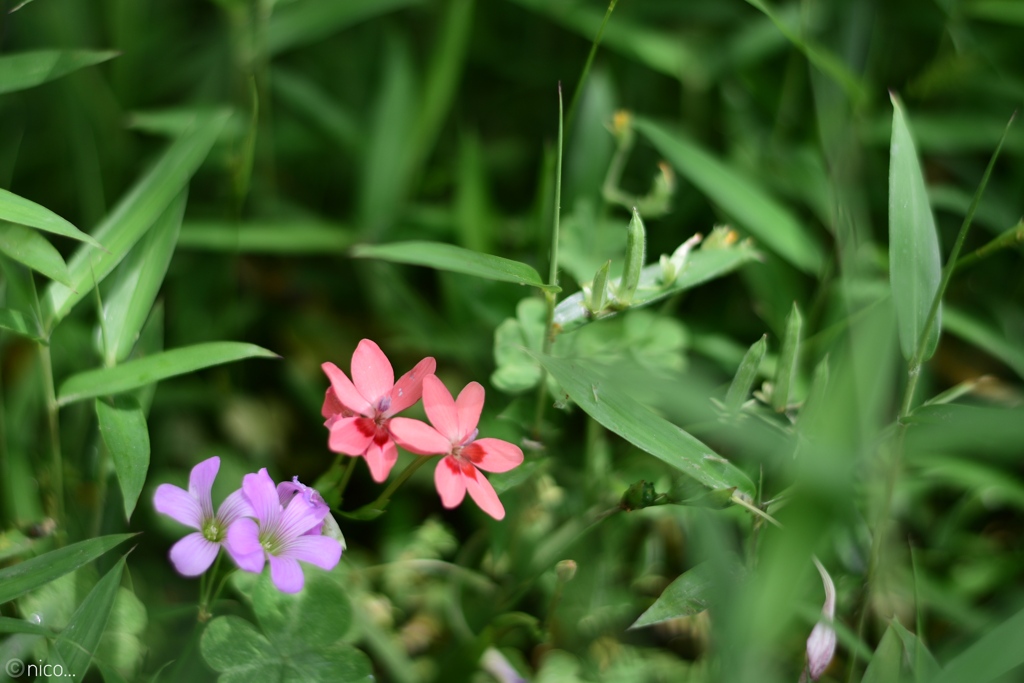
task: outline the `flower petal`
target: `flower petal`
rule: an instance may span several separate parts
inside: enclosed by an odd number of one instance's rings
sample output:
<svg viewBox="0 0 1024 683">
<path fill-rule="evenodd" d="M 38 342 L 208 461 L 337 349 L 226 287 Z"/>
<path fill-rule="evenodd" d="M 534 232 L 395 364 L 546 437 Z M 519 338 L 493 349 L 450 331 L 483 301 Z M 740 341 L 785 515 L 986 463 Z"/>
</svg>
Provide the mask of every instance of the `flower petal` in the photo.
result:
<svg viewBox="0 0 1024 683">
<path fill-rule="evenodd" d="M 258 573 L 262 571 L 265 561 L 265 551 L 259 540 L 259 528 L 254 520 L 247 518 L 243 518 L 238 520 L 229 527 L 226 540 L 224 546 L 238 566 L 243 570 Z"/>
<path fill-rule="evenodd" d="M 370 404 L 359 392 L 346 375 L 333 363 L 325 362 L 321 366 L 331 382 L 331 386 L 334 390 L 337 397 L 342 406 L 356 413 L 368 416 L 373 414 Z"/>
<path fill-rule="evenodd" d="M 276 534 L 287 544 L 291 539 L 301 536 L 315 526 L 319 525 L 329 512 L 329 508 L 322 501 L 319 505 L 307 499 L 303 496 L 295 496 L 284 511 Z"/>
<path fill-rule="evenodd" d="M 342 553 L 342 548 L 338 540 L 325 536 L 317 536 L 303 535 L 288 544 L 286 551 L 281 555 L 312 564 L 326 570 L 331 570 L 339 563 Z"/>
<path fill-rule="evenodd" d="M 391 407 L 384 413 L 389 416 L 397 414 L 419 401 L 422 395 L 422 384 L 425 377 L 434 373 L 437 364 L 433 357 L 427 357 L 422 360 L 411 370 L 403 375 L 394 386 L 391 393 Z"/>
<path fill-rule="evenodd" d="M 176 570 L 181 574 L 189 577 L 201 575 L 211 566 L 220 548 L 219 544 L 209 541 L 200 532 L 193 532 L 182 538 L 171 547 L 169 557 Z"/>
<path fill-rule="evenodd" d="M 255 517 L 263 528 L 276 525 L 281 513 L 281 507 L 276 488 L 265 468 L 261 468 L 258 473 L 245 475 L 243 479 L 242 490 L 246 500 L 252 507 Z"/>
<path fill-rule="evenodd" d="M 220 459 L 217 455 L 196 464 L 190 472 L 189 492 L 200 504 L 204 519 L 211 519 L 213 515 L 213 510 L 211 494 L 213 483 L 219 470 Z"/>
<path fill-rule="evenodd" d="M 271 571 L 271 577 L 274 584 L 279 590 L 285 593 L 298 593 L 304 585 L 304 576 L 298 561 L 289 557 L 282 557 L 271 555 L 269 559 Z"/>
<path fill-rule="evenodd" d="M 337 394 L 331 385 L 326 391 L 321 413 L 324 418 L 327 419 L 340 415 L 347 410 L 338 398 Z"/>
<path fill-rule="evenodd" d="M 509 471 L 522 463 L 524 458 L 523 452 L 518 446 L 503 440 L 492 438 L 479 439 L 464 447 L 461 452 L 462 456 L 468 459 L 481 470 L 498 473 Z"/>
<path fill-rule="evenodd" d="M 463 478 L 459 462 L 451 456 L 445 456 L 438 464 L 434 473 L 435 485 L 445 508 L 453 508 L 459 505 L 464 498 L 466 491 L 466 485 Z"/>
<path fill-rule="evenodd" d="M 394 385 L 394 374 L 392 365 L 376 343 L 368 339 L 363 339 L 358 345 L 353 355 L 351 364 L 352 378 L 356 388 L 365 399 L 375 408 L 379 405 L 380 399 L 386 396 L 390 397 L 391 392 Z"/>
<path fill-rule="evenodd" d="M 246 517 L 255 517 L 255 512 L 253 508 L 245 498 L 242 489 L 238 489 L 227 496 L 220 506 L 216 516 L 220 526 L 226 529 L 239 518 Z"/>
<path fill-rule="evenodd" d="M 431 423 L 439 433 L 453 443 L 458 441 L 459 433 L 458 415 L 455 402 L 450 393 L 441 381 L 434 375 L 428 375 L 423 382 L 423 398 L 424 408 Z"/>
<path fill-rule="evenodd" d="M 470 382 L 460 393 L 455 403 L 459 424 L 458 438 L 454 442 L 462 445 L 473 433 L 477 427 L 484 402 L 485 394 L 484 388 L 478 382 Z"/>
<path fill-rule="evenodd" d="M 378 483 L 384 482 L 397 461 L 398 454 L 394 442 L 390 437 L 385 441 L 379 444 L 375 439 L 368 447 L 364 456 L 374 481 Z"/>
<path fill-rule="evenodd" d="M 330 426 L 330 433 L 328 445 L 332 451 L 355 456 L 363 454 L 373 439 L 376 429 L 375 423 L 367 418 L 361 417 L 340 418 Z"/>
<path fill-rule="evenodd" d="M 169 484 L 160 484 L 157 489 L 154 498 L 154 506 L 157 512 L 166 515 L 187 526 L 201 530 L 203 521 L 202 510 L 198 501 L 186 491 L 177 486 Z"/>
<path fill-rule="evenodd" d="M 491 484 L 476 468 L 472 468 L 472 473 L 467 472 L 463 467 L 463 479 L 466 487 L 471 497 L 483 511 L 497 520 L 503 519 L 505 515 L 504 508 Z"/>
<path fill-rule="evenodd" d="M 419 420 L 408 418 L 395 417 L 390 420 L 388 424 L 389 431 L 397 444 L 410 452 L 422 455 L 443 454 L 449 453 L 452 447 L 451 442 L 431 426 Z"/>
</svg>

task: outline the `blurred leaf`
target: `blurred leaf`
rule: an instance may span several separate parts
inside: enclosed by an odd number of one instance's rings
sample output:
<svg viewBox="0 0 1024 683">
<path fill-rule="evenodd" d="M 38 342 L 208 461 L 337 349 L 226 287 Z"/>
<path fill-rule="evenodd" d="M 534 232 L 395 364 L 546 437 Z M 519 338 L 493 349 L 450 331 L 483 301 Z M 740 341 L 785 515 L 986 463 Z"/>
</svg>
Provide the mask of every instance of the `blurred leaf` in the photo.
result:
<svg viewBox="0 0 1024 683">
<path fill-rule="evenodd" d="M 798 376 L 800 357 L 800 348 L 802 329 L 802 317 L 795 301 L 786 322 L 786 331 L 776 369 L 775 381 L 772 389 L 771 398 L 772 407 L 778 412 L 782 412 L 786 410 L 792 401 L 791 393 Z"/>
<path fill-rule="evenodd" d="M 299 73 L 275 65 L 271 73 L 271 83 L 274 94 L 287 108 L 304 117 L 322 131 L 341 149 L 353 154 L 359 151 L 363 142 L 360 126 L 352 112 L 346 109 L 314 81 Z"/>
<path fill-rule="evenodd" d="M 921 471 L 926 478 L 939 480 L 958 490 L 975 490 L 983 495 L 986 506 L 993 508 L 1001 504 L 1007 504 L 1024 511 L 1024 484 L 1007 471 L 970 460 L 938 455 L 921 455 L 920 460 Z"/>
<path fill-rule="evenodd" d="M 0 328 L 11 332 L 35 341 L 43 341 L 34 322 L 17 310 L 5 308 L 0 308 Z"/>
<path fill-rule="evenodd" d="M 36 231 L 17 224 L 0 222 L 0 252 L 57 282 L 70 284 L 70 276 L 67 266 L 57 249 Z"/>
<path fill-rule="evenodd" d="M 222 222 L 188 221 L 183 225 L 178 241 L 178 247 L 235 253 L 303 254 L 318 255 L 336 253 L 345 253 L 355 240 L 353 233 L 346 228 L 326 222 L 303 220 L 288 220 L 279 222 L 259 221 L 248 221 L 241 223 Z"/>
<path fill-rule="evenodd" d="M 126 518 L 130 519 L 145 482 L 150 460 L 150 444 L 148 428 L 144 414 L 137 400 L 130 396 L 115 396 L 110 400 L 96 399 L 95 406 L 100 433 L 111 457 L 121 488 Z"/>
<path fill-rule="evenodd" d="M 374 258 L 391 262 L 425 266 L 440 270 L 465 274 L 488 279 L 534 286 L 546 291 L 558 292 L 560 288 L 545 284 L 535 269 L 526 264 L 501 257 L 476 252 L 449 244 L 417 241 L 411 241 L 377 245 L 357 245 L 352 248 L 352 256 L 359 258 Z"/>
<path fill-rule="evenodd" d="M 803 271 L 816 272 L 823 262 L 822 250 L 816 238 L 802 226 L 789 210 L 770 196 L 758 185 L 720 161 L 679 132 L 671 131 L 660 124 L 637 117 L 634 125 L 677 170 L 710 199 L 736 220 L 739 226 L 748 231 L 763 244 Z"/>
<path fill-rule="evenodd" d="M 269 642 L 251 623 L 239 617 L 229 615 L 214 618 L 204 630 L 200 643 L 200 648 L 203 658 L 210 667 L 224 675 L 217 680 L 234 683 L 249 680 L 284 680 L 281 662 L 270 661 L 270 653 L 274 650 Z"/>
<path fill-rule="evenodd" d="M 44 292 L 42 304 L 45 329 L 50 330 L 87 294 L 92 291 L 95 283 L 106 277 L 186 186 L 192 175 L 205 158 L 228 120 L 230 113 L 222 111 L 215 114 L 197 115 L 191 128 L 174 142 L 142 178 L 128 191 L 95 231 L 94 236 L 110 251 L 100 252 L 89 247 L 80 248 L 71 259 L 69 265 L 71 288 L 52 283 Z"/>
<path fill-rule="evenodd" d="M 921 358 L 915 358 L 932 303 L 938 291 L 941 274 L 941 267 L 938 237 L 916 151 L 901 104 L 895 95 L 891 95 L 893 107 L 892 139 L 890 151 L 889 198 L 889 254 L 890 280 L 896 309 L 901 349 L 905 360 L 923 362 L 932 356 L 937 345 L 942 318 L 940 306 L 936 319 L 929 332 Z"/>
<path fill-rule="evenodd" d="M 757 377 L 761 363 L 767 350 L 767 334 L 763 336 L 749 348 L 743 357 L 726 395 L 725 404 L 729 410 L 735 412 L 739 410 L 750 395 L 751 390 Z"/>
<path fill-rule="evenodd" d="M 901 680 L 901 671 L 903 655 L 903 649 L 895 629 L 890 624 L 879 643 L 860 683 L 895 683 Z"/>
<path fill-rule="evenodd" d="M 896 632 L 903 644 L 910 667 L 918 681 L 927 681 L 940 671 L 940 667 L 932 654 L 916 635 L 910 632 L 894 618 L 890 625 Z"/>
<path fill-rule="evenodd" d="M 0 570 L 0 605 L 29 592 L 55 579 L 75 570 L 102 555 L 112 548 L 137 534 L 120 534 L 97 537 L 55 550 L 6 568 Z"/>
<path fill-rule="evenodd" d="M 126 556 L 122 556 L 112 569 L 98 582 L 84 599 L 54 643 L 55 648 L 60 654 L 66 666 L 65 675 L 69 672 L 71 677 L 83 679 L 88 669 L 90 662 L 103 634 L 120 585 L 121 577 L 126 561 Z"/>
<path fill-rule="evenodd" d="M 10 634 L 17 633 L 40 635 L 50 638 L 57 636 L 51 629 L 39 624 L 21 619 L 17 619 L 9 617 L 0 616 L 0 633 Z"/>
<path fill-rule="evenodd" d="M 1024 6 L 1017 0 L 974 0 L 974 1 L 961 3 L 958 8 L 968 15 L 1013 26 L 1024 26 Z"/>
<path fill-rule="evenodd" d="M 944 330 L 973 344 L 991 354 L 1014 370 L 1020 377 L 1024 378 L 1024 350 L 1016 343 L 1008 339 L 1006 335 L 973 318 L 959 309 L 947 308 L 942 320 L 942 325 Z"/>
<path fill-rule="evenodd" d="M 907 420 L 908 426 L 906 446 L 908 452 L 914 458 L 917 453 L 927 457 L 936 452 L 960 452 L 970 454 L 972 458 L 987 453 L 1000 453 L 1015 457 L 1019 455 L 1019 446 L 1024 440 L 1024 410 L 948 404 L 922 407 L 915 410 Z"/>
<path fill-rule="evenodd" d="M 0 57 L 0 95 L 33 87 L 56 79 L 80 69 L 109 60 L 119 55 L 118 51 L 56 50 L 39 50 L 12 54 Z"/>
<path fill-rule="evenodd" d="M 128 679 L 135 680 L 139 666 L 149 649 L 142 641 L 148 622 L 147 610 L 141 600 L 128 588 L 122 587 L 118 590 L 105 632 L 97 650 L 94 664 L 100 669 L 106 683 Z"/>
<path fill-rule="evenodd" d="M 112 365 L 121 362 L 129 356 L 155 301 L 174 251 L 186 203 L 187 191 L 183 190 L 156 221 L 153 226 L 129 253 L 125 259 L 118 267 L 118 275 L 112 289 L 105 297 L 102 322 L 106 346 L 104 353 L 106 365 Z"/>
<path fill-rule="evenodd" d="M 424 0 L 347 0 L 340 2 L 333 0 L 303 0 L 299 2 L 279 4 L 272 15 L 267 34 L 267 51 L 272 55 L 324 39 L 350 26 L 378 15 L 420 3 Z"/>
<path fill-rule="evenodd" d="M 89 398 L 112 395 L 139 388 L 172 377 L 212 366 L 249 358 L 279 358 L 277 354 L 255 345 L 241 342 L 207 342 L 164 352 L 129 361 L 117 366 L 86 371 L 73 375 L 62 383 L 58 392 L 58 404 L 63 405 Z"/>
<path fill-rule="evenodd" d="M 685 572 L 670 583 L 651 607 L 646 610 L 629 628 L 633 629 L 651 625 L 675 618 L 694 615 L 707 609 L 710 601 L 707 594 L 715 584 L 719 568 L 715 563 L 703 562 Z"/>
<path fill-rule="evenodd" d="M 1024 610 L 1021 610 L 989 631 L 946 665 L 938 675 L 931 679 L 931 683 L 956 683 L 969 680 L 973 683 L 985 683 L 996 679 L 1024 664 L 1024 648 L 1020 648 L 1020 638 L 1024 630 Z"/>
<path fill-rule="evenodd" d="M 0 219 L 11 222 L 79 240 L 98 248 L 103 248 L 96 240 L 53 212 L 29 200 L 14 194 L 4 189 L 0 189 Z"/>
<path fill-rule="evenodd" d="M 554 358 L 540 354 L 535 354 L 539 362 L 546 368 L 574 402 L 606 428 L 621 436 L 634 445 L 660 459 L 713 490 L 734 487 L 747 494 L 753 494 L 754 488 L 749 478 L 740 470 L 688 433 L 652 412 L 636 400 L 608 385 L 604 380 L 599 367 L 589 361 Z"/>
<path fill-rule="evenodd" d="M 524 392 L 536 386 L 542 376 L 542 372 L 534 357 L 527 353 L 526 348 L 538 352 L 542 351 L 545 326 L 546 304 L 536 297 L 528 297 L 519 301 L 516 307 L 516 317 L 507 319 L 496 328 L 494 335 L 494 357 L 496 369 L 491 377 L 492 384 L 502 391 L 513 394 Z"/>
</svg>

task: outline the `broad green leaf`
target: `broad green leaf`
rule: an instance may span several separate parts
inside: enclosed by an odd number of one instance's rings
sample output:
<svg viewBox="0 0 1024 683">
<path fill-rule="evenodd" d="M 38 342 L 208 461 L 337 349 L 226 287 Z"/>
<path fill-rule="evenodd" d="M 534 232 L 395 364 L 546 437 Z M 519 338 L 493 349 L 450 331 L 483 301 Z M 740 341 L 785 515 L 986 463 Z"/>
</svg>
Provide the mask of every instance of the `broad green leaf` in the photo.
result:
<svg viewBox="0 0 1024 683">
<path fill-rule="evenodd" d="M 57 549 L 7 568 L 0 569 L 0 605 L 29 592 L 94 560 L 112 548 L 136 534 L 118 534 L 98 537 Z"/>
<path fill-rule="evenodd" d="M 901 679 L 901 673 L 903 654 L 903 649 L 899 638 L 894 629 L 890 624 L 878 645 L 860 683 L 898 683 Z"/>
<path fill-rule="evenodd" d="M 122 493 L 126 518 L 130 519 L 145 482 L 150 460 L 150 443 L 148 429 L 144 413 L 137 400 L 128 394 L 105 399 L 96 398 L 95 405 L 100 433 L 112 460 Z"/>
<path fill-rule="evenodd" d="M 11 332 L 35 341 L 43 341 L 36 326 L 30 319 L 17 310 L 5 308 L 0 308 L 0 328 Z"/>
<path fill-rule="evenodd" d="M 80 248 L 68 263 L 71 287 L 53 283 L 45 291 L 42 300 L 44 327 L 48 330 L 67 315 L 74 306 L 94 288 L 94 284 L 107 276 L 178 195 L 207 155 L 228 120 L 230 113 L 223 111 L 211 114 L 198 114 L 189 130 L 176 139 L 144 176 L 142 176 L 94 231 L 93 236 L 109 250 L 104 252 L 88 247 Z"/>
<path fill-rule="evenodd" d="M 417 265 L 489 279 L 534 286 L 546 291 L 558 292 L 560 288 L 545 284 L 535 269 L 526 264 L 497 256 L 479 253 L 453 245 L 433 242 L 411 241 L 377 245 L 358 245 L 352 248 L 352 256 L 359 258 L 374 258 L 392 262 Z"/>
<path fill-rule="evenodd" d="M 117 592 L 106 629 L 100 642 L 93 662 L 100 670 L 106 682 L 122 681 L 126 678 L 136 679 L 135 674 L 149 649 L 142 640 L 148 623 L 148 616 L 145 604 L 130 590 L 123 586 Z"/>
<path fill-rule="evenodd" d="M 82 241 L 98 248 L 103 248 L 96 240 L 53 212 L 29 200 L 14 194 L 4 189 L 0 189 L 0 219 Z"/>
<path fill-rule="evenodd" d="M 55 642 L 55 648 L 60 654 L 71 676 L 80 679 L 84 678 L 94 653 L 103 634 L 120 585 L 121 577 L 126 561 L 126 556 L 122 556 L 115 566 L 102 577 L 81 603 Z"/>
<path fill-rule="evenodd" d="M 1007 338 L 1006 334 L 974 318 L 961 310 L 952 308 L 946 308 L 942 321 L 942 326 L 944 330 L 973 344 L 991 354 L 1014 370 L 1020 377 L 1024 378 L 1024 351 L 1019 344 Z"/>
<path fill-rule="evenodd" d="M 940 667 L 932 654 L 916 635 L 910 632 L 895 619 L 890 623 L 901 640 L 911 669 L 917 681 L 927 681 L 940 671 Z"/>
<path fill-rule="evenodd" d="M 777 364 L 774 384 L 771 395 L 771 405 L 778 412 L 785 412 L 791 401 L 792 389 L 796 381 L 799 367 L 802 326 L 802 317 L 795 301 L 787 319 L 785 336 Z"/>
<path fill-rule="evenodd" d="M 212 366 L 253 357 L 278 358 L 274 353 L 255 345 L 239 342 L 208 342 L 172 350 L 130 361 L 118 366 L 85 371 L 72 376 L 62 384 L 58 393 L 58 404 L 63 405 L 89 398 L 112 395 L 139 388 L 167 378 L 191 372 Z"/>
<path fill-rule="evenodd" d="M 921 358 L 914 358 L 934 299 L 940 285 L 941 267 L 938 237 L 917 154 L 901 104 L 895 95 L 891 95 L 893 106 L 892 139 L 890 149 L 889 200 L 889 257 L 890 279 L 896 311 L 901 349 L 905 359 L 922 362 L 931 357 L 937 345 L 941 323 L 941 307 L 929 332 Z"/>
<path fill-rule="evenodd" d="M 680 575 L 665 588 L 661 595 L 629 628 L 633 629 L 651 625 L 675 618 L 693 615 L 706 610 L 709 604 L 708 592 L 713 588 L 718 577 L 718 568 L 714 563 L 704 562 Z"/>
<path fill-rule="evenodd" d="M 763 335 L 759 340 L 752 345 L 744 355 L 727 392 L 725 403 L 728 410 L 735 412 L 740 409 L 749 396 L 767 349 L 767 335 Z"/>
<path fill-rule="evenodd" d="M 175 248 L 188 193 L 184 190 L 171 203 L 146 234 L 136 245 L 118 267 L 115 283 L 104 299 L 102 327 L 106 347 L 104 353 L 105 361 L 108 366 L 125 360 L 131 353 L 158 294 Z"/>
<path fill-rule="evenodd" d="M 957 683 L 961 681 L 970 681 L 974 683 L 985 683 L 996 679 L 1024 664 L 1024 650 L 1021 646 L 1021 635 L 1024 631 L 1024 610 L 1021 610 L 990 630 L 955 658 L 948 662 L 941 672 L 931 679 L 931 683 Z"/>
<path fill-rule="evenodd" d="M 79 69 L 103 62 L 119 55 L 117 51 L 55 50 L 39 50 L 7 55 L 0 58 L 0 94 L 26 89 L 54 80 Z"/>
<path fill-rule="evenodd" d="M 754 489 L 752 482 L 744 473 L 687 432 L 657 415 L 631 397 L 604 383 L 599 366 L 587 361 L 556 358 L 535 353 L 537 358 L 577 405 L 606 428 L 643 450 L 662 460 L 712 490 L 735 487 L 746 494 L 752 494 Z"/>
<path fill-rule="evenodd" d="M 235 253 L 308 254 L 346 253 L 354 240 L 354 234 L 345 228 L 325 222 L 304 220 L 290 220 L 277 222 L 266 221 L 238 223 L 189 221 L 183 225 L 178 242 L 178 247 Z"/>
<path fill-rule="evenodd" d="M 57 282 L 70 284 L 70 277 L 68 268 L 59 252 L 38 232 L 17 224 L 0 222 L 0 252 Z"/>
<path fill-rule="evenodd" d="M 353 612 L 351 602 L 339 582 L 323 572 L 309 568 L 306 578 L 306 584 L 299 595 L 284 594 L 275 587 L 266 573 L 261 577 L 253 596 L 254 612 L 264 633 L 281 652 L 297 654 L 306 650 L 320 650 L 345 637 L 352 625 Z"/>
<path fill-rule="evenodd" d="M 424 0 L 347 0 L 340 2 L 333 0 L 302 0 L 304 1 L 278 5 L 272 15 L 267 34 L 267 49 L 271 55 L 321 40 L 361 21 L 408 6 L 419 4 Z"/>
<path fill-rule="evenodd" d="M 17 619 L 9 617 L 0 616 L 0 633 L 22 633 L 27 634 L 40 635 L 51 638 L 57 636 L 52 630 L 42 625 L 21 619 Z"/>
<path fill-rule="evenodd" d="M 204 631 L 200 643 L 200 650 L 204 659 L 215 670 L 223 674 L 218 680 L 224 682 L 266 680 L 281 681 L 281 663 L 273 661 L 273 648 L 267 639 L 248 621 L 236 616 L 224 616 L 213 619 Z"/>
<path fill-rule="evenodd" d="M 706 196 L 736 220 L 737 225 L 752 234 L 760 243 L 803 271 L 813 273 L 820 269 L 823 259 L 822 250 L 817 240 L 796 218 L 787 208 L 773 198 L 757 184 L 707 152 L 680 132 L 671 130 L 661 124 L 639 118 L 633 124 L 675 168 Z"/>
<path fill-rule="evenodd" d="M 906 437 L 906 450 L 912 456 L 929 457 L 936 452 L 969 454 L 972 459 L 983 454 L 1000 454 L 1013 458 L 1019 457 L 1020 445 L 1024 440 L 1024 410 L 952 404 L 919 407 L 906 419 L 909 427 Z"/>
</svg>

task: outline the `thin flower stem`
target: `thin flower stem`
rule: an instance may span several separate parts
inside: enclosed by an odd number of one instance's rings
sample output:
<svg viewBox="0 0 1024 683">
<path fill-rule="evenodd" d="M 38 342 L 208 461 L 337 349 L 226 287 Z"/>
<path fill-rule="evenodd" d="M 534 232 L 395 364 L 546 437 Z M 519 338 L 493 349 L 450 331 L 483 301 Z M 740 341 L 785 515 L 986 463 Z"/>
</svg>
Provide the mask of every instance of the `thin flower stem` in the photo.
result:
<svg viewBox="0 0 1024 683">
<path fill-rule="evenodd" d="M 729 499 L 734 503 L 744 508 L 767 521 L 778 528 L 782 529 L 783 528 L 782 524 L 773 517 L 756 506 L 749 503 L 738 496 L 734 495 Z"/>
<path fill-rule="evenodd" d="M 343 470 L 339 482 L 337 486 L 338 500 L 337 506 L 340 507 L 344 494 L 346 488 L 354 472 L 357 458 L 355 457 L 347 457 L 347 461 L 345 465 L 342 466 Z"/>
<path fill-rule="evenodd" d="M 427 462 L 433 459 L 431 456 L 418 456 L 392 481 L 381 495 L 372 503 L 366 507 L 371 509 L 375 508 L 383 511 L 387 506 L 391 497 L 400 486 L 406 481 L 421 467 Z"/>
<path fill-rule="evenodd" d="M 64 505 L 63 461 L 60 439 L 59 410 L 55 392 L 50 347 L 39 343 L 38 347 L 42 376 L 42 381 L 46 404 L 48 429 L 50 445 L 50 492 L 52 499 L 49 512 L 57 524 L 56 542 L 58 546 L 63 545 L 63 540 L 66 536 Z"/>
<path fill-rule="evenodd" d="M 600 44 L 603 37 L 604 31 L 616 6 L 618 0 L 611 0 L 605 14 L 602 22 L 592 43 L 591 48 L 577 84 L 571 101 L 566 119 L 568 126 L 572 125 L 577 107 L 583 91 L 593 62 Z"/>
<path fill-rule="evenodd" d="M 217 555 L 211 570 L 203 574 L 200 587 L 200 601 L 197 619 L 201 622 L 208 621 L 212 614 L 209 609 L 211 604 L 211 592 L 216 574 L 219 568 L 224 551 L 220 550 Z"/>
</svg>

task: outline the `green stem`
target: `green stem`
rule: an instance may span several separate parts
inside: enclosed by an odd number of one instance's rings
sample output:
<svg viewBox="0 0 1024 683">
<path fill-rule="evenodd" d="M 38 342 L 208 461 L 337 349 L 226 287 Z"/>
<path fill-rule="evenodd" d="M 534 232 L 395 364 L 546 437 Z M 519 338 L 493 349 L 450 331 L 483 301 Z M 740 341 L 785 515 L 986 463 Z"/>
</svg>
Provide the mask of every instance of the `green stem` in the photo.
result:
<svg viewBox="0 0 1024 683">
<path fill-rule="evenodd" d="M 42 375 L 42 382 L 46 402 L 47 418 L 50 446 L 50 492 L 52 499 L 50 503 L 50 514 L 57 524 L 57 532 L 56 536 L 58 545 L 62 545 L 66 535 L 64 505 L 63 460 L 60 439 L 59 416 L 59 406 L 57 402 L 54 385 L 50 347 L 42 344 L 38 345 Z"/>
<path fill-rule="evenodd" d="M 603 34 L 618 0 L 611 0 L 605 14 L 597 34 L 592 43 L 591 48 L 573 95 L 566 119 L 569 126 L 571 127 L 577 107 L 597 51 L 603 37 Z"/>
<path fill-rule="evenodd" d="M 1002 249 L 1012 247 L 1024 242 L 1024 222 L 1019 222 L 1016 226 L 1012 227 L 972 253 L 965 256 L 956 263 L 956 271 L 972 266 Z"/>
<path fill-rule="evenodd" d="M 342 466 L 343 470 L 337 487 L 338 501 L 337 505 L 340 506 L 343 499 L 344 492 L 355 470 L 356 462 L 357 458 L 348 456 L 346 464 Z"/>
<path fill-rule="evenodd" d="M 391 497 L 400 486 L 406 481 L 421 467 L 427 462 L 433 459 L 429 456 L 417 456 L 388 486 L 380 496 L 372 503 L 364 507 L 378 509 L 382 511 L 387 507 Z"/>
<path fill-rule="evenodd" d="M 217 555 L 211 570 L 203 574 L 200 586 L 200 601 L 198 615 L 198 621 L 203 622 L 207 621 L 213 616 L 209 609 L 211 604 L 211 593 L 215 577 L 220 566 L 224 551 L 220 550 Z"/>
</svg>

